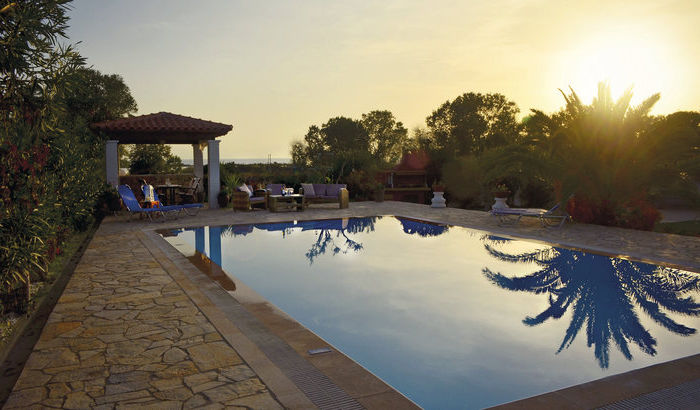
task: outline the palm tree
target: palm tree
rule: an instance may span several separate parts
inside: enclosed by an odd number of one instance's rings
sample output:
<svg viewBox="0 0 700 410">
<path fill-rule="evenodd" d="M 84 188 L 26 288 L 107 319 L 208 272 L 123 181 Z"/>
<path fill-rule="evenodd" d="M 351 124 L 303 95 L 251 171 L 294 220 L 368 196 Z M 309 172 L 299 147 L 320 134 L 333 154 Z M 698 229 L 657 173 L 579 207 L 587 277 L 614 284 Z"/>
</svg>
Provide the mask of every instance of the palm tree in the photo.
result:
<svg viewBox="0 0 700 410">
<path fill-rule="evenodd" d="M 523 120 L 524 131 L 518 143 L 486 153 L 482 159 L 483 167 L 488 170 L 486 180 L 514 178 L 519 180 L 538 179 L 554 182 L 559 191 L 558 200 L 562 201 L 574 195 L 591 203 L 604 214 L 592 222 L 614 225 L 620 209 L 635 200 L 642 200 L 650 193 L 664 192 L 664 187 L 671 185 L 698 190 L 688 183 L 688 167 L 683 168 L 682 163 L 668 158 L 677 157 L 676 152 L 688 152 L 692 162 L 697 163 L 697 142 L 700 137 L 700 125 L 691 114 L 684 116 L 683 121 L 667 125 L 663 118 L 650 115 L 650 111 L 661 96 L 654 94 L 637 106 L 631 106 L 632 91 L 628 90 L 617 100 L 613 99 L 608 85 L 601 83 L 598 87 L 598 96 L 587 106 L 572 88 L 569 95 L 560 90 L 566 103 L 562 110 L 550 115 L 533 109 L 532 114 Z M 674 139 L 665 134 L 673 133 Z M 676 130 L 680 123 L 684 128 Z"/>
<path fill-rule="evenodd" d="M 507 290 L 549 294 L 549 307 L 534 317 L 528 316 L 522 322 L 529 326 L 535 326 L 549 319 L 560 319 L 569 308 L 573 309 L 572 319 L 557 352 L 569 347 L 585 323 L 588 347 L 594 346 L 594 354 L 601 368 L 608 368 L 610 343 L 614 342 L 620 351 L 628 360 L 633 359 L 628 344 L 635 344 L 644 352 L 652 356 L 656 354 L 656 341 L 639 320 L 638 311 L 642 311 L 656 322 L 673 333 L 685 336 L 693 334 L 697 331 L 678 323 L 661 310 L 695 316 L 700 315 L 700 306 L 689 294 L 700 292 L 700 277 L 687 272 L 619 259 L 553 247 L 520 254 L 509 254 L 495 249 L 493 244 L 507 242 L 503 238 L 486 237 L 484 245 L 489 254 L 500 260 L 514 263 L 525 262 L 535 263 L 540 269 L 524 277 L 509 277 L 484 267 L 482 271 L 489 281 Z"/>
</svg>

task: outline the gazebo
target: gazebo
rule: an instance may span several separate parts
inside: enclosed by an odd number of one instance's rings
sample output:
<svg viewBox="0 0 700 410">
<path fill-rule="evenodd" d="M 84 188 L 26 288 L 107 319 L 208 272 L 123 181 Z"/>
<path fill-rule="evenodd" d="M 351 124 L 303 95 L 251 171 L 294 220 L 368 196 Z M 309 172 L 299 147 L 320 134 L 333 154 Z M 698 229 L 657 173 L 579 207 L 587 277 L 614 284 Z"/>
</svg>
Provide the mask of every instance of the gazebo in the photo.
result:
<svg viewBox="0 0 700 410">
<path fill-rule="evenodd" d="M 91 128 L 96 131 L 104 132 L 110 138 L 106 142 L 106 181 L 116 187 L 119 183 L 118 144 L 191 144 L 193 148 L 194 175 L 203 179 L 203 148 L 207 146 L 208 158 L 208 195 L 210 208 L 218 207 L 217 198 L 220 188 L 219 151 L 219 141 L 215 138 L 225 135 L 233 129 L 232 125 L 220 123 L 164 112 L 118 119 L 91 124 Z"/>
</svg>

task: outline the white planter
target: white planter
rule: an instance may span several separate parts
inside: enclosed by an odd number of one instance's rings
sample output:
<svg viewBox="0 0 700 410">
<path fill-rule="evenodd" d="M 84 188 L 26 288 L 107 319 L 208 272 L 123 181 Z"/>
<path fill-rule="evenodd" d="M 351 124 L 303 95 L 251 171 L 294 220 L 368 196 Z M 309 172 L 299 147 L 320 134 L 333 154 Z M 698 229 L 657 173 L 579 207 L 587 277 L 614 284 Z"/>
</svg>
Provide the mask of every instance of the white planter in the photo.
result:
<svg viewBox="0 0 700 410">
<path fill-rule="evenodd" d="M 446 206 L 446 201 L 443 196 L 445 192 L 433 192 L 434 195 L 432 199 L 431 206 L 433 208 L 445 208 Z"/>
<path fill-rule="evenodd" d="M 495 199 L 495 203 L 492 205 L 492 209 L 500 209 L 509 208 L 509 207 L 506 203 L 506 199 L 508 198 L 499 198 L 497 197 L 493 199 Z"/>
</svg>

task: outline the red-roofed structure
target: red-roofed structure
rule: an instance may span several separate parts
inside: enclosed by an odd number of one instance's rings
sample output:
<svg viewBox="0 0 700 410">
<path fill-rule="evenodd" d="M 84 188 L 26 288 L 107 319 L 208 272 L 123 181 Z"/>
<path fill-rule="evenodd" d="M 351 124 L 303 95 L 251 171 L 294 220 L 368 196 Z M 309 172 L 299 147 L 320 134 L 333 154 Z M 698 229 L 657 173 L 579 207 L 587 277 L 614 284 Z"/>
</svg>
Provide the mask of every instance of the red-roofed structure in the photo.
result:
<svg viewBox="0 0 700 410">
<path fill-rule="evenodd" d="M 123 144 L 158 144 L 162 143 L 175 144 L 185 143 L 190 144 L 200 143 L 226 134 L 232 130 L 232 125 L 215 122 L 164 112 L 130 117 L 96 123 L 90 125 L 93 130 L 103 132 Z"/>
<path fill-rule="evenodd" d="M 218 207 L 216 199 L 220 189 L 219 160 L 219 141 L 215 139 L 230 132 L 234 126 L 166 112 L 160 112 L 145 115 L 123 118 L 91 124 L 92 131 L 106 134 L 109 139 L 106 143 L 106 160 L 107 182 L 116 187 L 119 183 L 118 144 L 191 144 L 193 148 L 194 166 L 194 175 L 203 179 L 203 148 L 207 146 L 209 170 L 209 201 L 210 207 Z"/>
<path fill-rule="evenodd" d="M 423 204 L 427 203 L 430 190 L 427 184 L 427 173 L 426 168 L 429 163 L 429 157 L 425 151 L 418 151 L 411 153 L 404 153 L 399 164 L 392 169 L 382 172 L 381 177 L 385 186 L 385 199 L 390 200 L 419 203 Z"/>
</svg>

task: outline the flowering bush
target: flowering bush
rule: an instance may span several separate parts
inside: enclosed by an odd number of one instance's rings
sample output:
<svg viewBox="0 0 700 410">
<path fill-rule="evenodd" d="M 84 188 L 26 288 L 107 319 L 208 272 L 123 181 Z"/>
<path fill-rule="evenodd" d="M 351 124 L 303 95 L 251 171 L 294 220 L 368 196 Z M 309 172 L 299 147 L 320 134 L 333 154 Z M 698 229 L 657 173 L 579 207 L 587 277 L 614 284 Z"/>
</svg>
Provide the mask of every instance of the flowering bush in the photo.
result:
<svg viewBox="0 0 700 410">
<path fill-rule="evenodd" d="M 85 61 L 70 45 L 66 46 L 60 43 L 68 26 L 67 3 L 50 0 L 35 0 L 30 2 L 12 3 L 2 10 L 0 21 L 0 61 L 0 142 L 0 304 L 18 297 L 28 299 L 31 280 L 45 280 L 48 263 L 60 253 L 64 242 L 73 231 L 87 229 L 94 220 L 96 198 L 100 193 L 104 147 L 103 138 L 91 132 L 88 125 L 96 121 L 95 112 L 100 111 L 100 120 L 114 118 L 136 109 L 134 101 L 120 77 L 104 76 L 97 71 L 83 67 Z M 8 302 L 4 307 L 11 309 L 27 303 Z"/>
<path fill-rule="evenodd" d="M 642 198 L 637 198 L 622 204 L 614 204 L 610 201 L 606 199 L 596 201 L 578 194 L 569 200 L 566 207 L 567 211 L 574 221 L 578 222 L 645 230 L 651 230 L 661 217 L 660 212 L 650 203 Z"/>
</svg>

